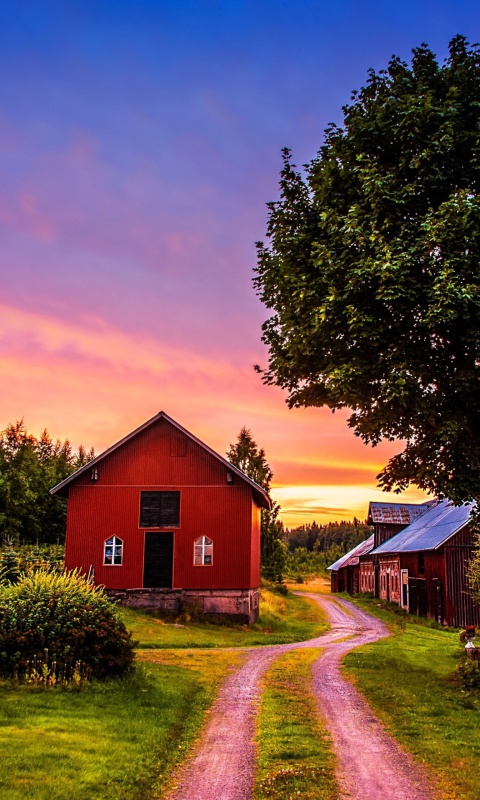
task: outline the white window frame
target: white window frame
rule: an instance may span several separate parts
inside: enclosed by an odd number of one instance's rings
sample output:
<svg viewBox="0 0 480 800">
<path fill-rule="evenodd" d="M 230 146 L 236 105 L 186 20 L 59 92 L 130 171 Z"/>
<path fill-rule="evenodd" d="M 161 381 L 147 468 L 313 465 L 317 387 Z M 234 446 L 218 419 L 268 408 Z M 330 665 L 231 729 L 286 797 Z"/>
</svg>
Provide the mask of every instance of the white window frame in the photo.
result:
<svg viewBox="0 0 480 800">
<path fill-rule="evenodd" d="M 193 566 L 213 566 L 213 540 L 204 535 L 205 536 L 198 537 L 194 542 Z M 201 557 L 201 563 L 196 563 L 197 555 Z M 208 553 L 206 552 L 207 548 L 210 549 Z M 211 560 L 206 562 L 206 558 Z M 199 552 L 197 552 L 197 548 L 199 548 Z"/>
<path fill-rule="evenodd" d="M 103 563 L 104 566 L 123 566 L 123 540 L 118 537 L 114 535 L 109 537 L 108 539 L 104 540 L 104 544 Z M 112 560 L 107 562 L 106 558 L 106 554 L 107 546 L 112 548 Z M 120 561 L 115 561 L 116 556 L 120 558 Z"/>
</svg>

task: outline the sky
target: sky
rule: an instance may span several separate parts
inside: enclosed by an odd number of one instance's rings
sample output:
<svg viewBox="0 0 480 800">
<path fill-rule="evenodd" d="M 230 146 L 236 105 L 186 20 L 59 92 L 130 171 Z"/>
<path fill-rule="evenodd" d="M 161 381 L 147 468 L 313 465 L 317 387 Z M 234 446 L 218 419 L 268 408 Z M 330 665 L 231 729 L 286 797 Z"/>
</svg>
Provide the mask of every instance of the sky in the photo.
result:
<svg viewBox="0 0 480 800">
<path fill-rule="evenodd" d="M 323 409 L 288 409 L 281 389 L 264 386 L 252 365 L 267 365 L 267 352 L 261 342 L 261 323 L 269 316 L 252 289 L 256 241 L 265 239 L 268 201 L 277 199 L 282 147 L 290 147 L 298 166 L 315 157 L 328 122 L 342 123 L 341 107 L 365 81 L 368 68 L 383 69 L 393 53 L 408 61 L 412 48 L 425 41 L 443 61 L 450 38 L 461 32 L 473 43 L 480 39 L 480 6 L 472 2 L 305 0 L 131 0 L 67 2 L 0 0 L 0 429 L 22 416 L 29 431 L 37 435 L 46 427 L 52 436 L 101 451 L 162 409 L 223 455 L 245 425 L 265 452 L 274 473 L 274 493 L 287 526 L 366 516 L 369 500 L 420 502 L 424 495 L 413 489 L 399 497 L 380 493 L 374 477 L 402 444 L 384 443 L 373 449 L 364 445 L 346 425 L 347 415 Z"/>
</svg>

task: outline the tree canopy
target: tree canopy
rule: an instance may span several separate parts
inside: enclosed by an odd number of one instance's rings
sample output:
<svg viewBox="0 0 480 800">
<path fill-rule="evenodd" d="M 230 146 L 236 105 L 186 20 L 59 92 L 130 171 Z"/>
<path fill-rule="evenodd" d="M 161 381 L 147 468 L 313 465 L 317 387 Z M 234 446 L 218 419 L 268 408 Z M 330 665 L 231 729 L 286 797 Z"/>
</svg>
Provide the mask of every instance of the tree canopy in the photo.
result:
<svg viewBox="0 0 480 800">
<path fill-rule="evenodd" d="M 480 53 L 460 35 L 450 42 L 448 59 L 441 65 L 426 44 L 416 48 L 410 65 L 395 57 L 378 73 L 371 70 L 366 83 L 343 109 L 343 126 L 329 125 L 322 148 L 301 174 L 292 163 L 290 151 L 284 151 L 280 201 L 269 204 L 268 244 L 258 243 L 258 262 L 254 283 L 262 302 L 275 313 L 263 324 L 263 341 L 269 346 L 269 367 L 260 369 L 264 382 L 287 389 L 289 406 L 324 406 L 350 409 L 349 425 L 365 442 L 374 445 L 383 439 L 406 441 L 403 451 L 390 460 L 378 477 L 381 487 L 401 491 L 410 483 L 460 502 L 480 498 Z"/>
<path fill-rule="evenodd" d="M 259 449 L 252 436 L 251 431 L 244 426 L 241 430 L 237 438 L 237 442 L 230 446 L 227 456 L 228 460 L 264 489 L 268 494 L 270 490 L 270 485 L 273 474 L 266 460 L 265 452 L 263 448 Z"/>
<path fill-rule="evenodd" d="M 282 582 L 285 564 L 286 549 L 282 541 L 283 531 L 283 524 L 277 519 L 281 507 L 273 501 L 271 510 L 261 509 L 261 567 L 263 576 L 267 579 Z M 227 456 L 229 461 L 262 487 L 269 494 L 273 474 L 267 462 L 264 449 L 258 447 L 252 436 L 251 431 L 244 426 L 238 435 L 236 444 L 231 444 Z"/>
<path fill-rule="evenodd" d="M 65 538 L 66 510 L 66 500 L 49 494 L 49 489 L 71 474 L 95 456 L 93 449 L 88 452 L 81 445 L 76 453 L 68 442 L 54 442 L 46 430 L 37 438 L 27 432 L 23 420 L 8 425 L 0 435 L 0 536 L 3 540 L 25 543 L 63 543 Z"/>
</svg>

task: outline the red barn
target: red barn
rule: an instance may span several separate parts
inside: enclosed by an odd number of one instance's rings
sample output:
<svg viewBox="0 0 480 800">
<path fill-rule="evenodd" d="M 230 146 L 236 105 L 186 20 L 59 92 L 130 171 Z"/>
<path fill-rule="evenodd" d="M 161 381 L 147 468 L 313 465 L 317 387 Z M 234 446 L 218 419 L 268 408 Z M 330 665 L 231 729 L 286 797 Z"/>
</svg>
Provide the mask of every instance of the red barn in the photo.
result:
<svg viewBox="0 0 480 800">
<path fill-rule="evenodd" d="M 104 585 L 109 592 L 131 606 L 177 612 L 189 607 L 207 615 L 232 617 L 242 622 L 252 622 L 258 617 L 260 573 L 260 508 L 270 509 L 270 500 L 266 492 L 243 473 L 164 413 L 160 412 L 51 490 L 68 499 L 65 564 L 67 569 L 77 568 L 86 574 L 93 574 L 96 583 Z"/>
<path fill-rule="evenodd" d="M 400 532 L 377 547 L 371 554 L 379 562 L 379 596 L 403 606 L 412 614 L 429 617 L 452 626 L 463 627 L 470 624 L 480 625 L 480 607 L 474 601 L 469 591 L 468 580 L 468 565 L 475 548 L 475 538 L 470 518 L 471 504 L 456 507 L 447 499 L 430 505 L 428 510 Z"/>
</svg>

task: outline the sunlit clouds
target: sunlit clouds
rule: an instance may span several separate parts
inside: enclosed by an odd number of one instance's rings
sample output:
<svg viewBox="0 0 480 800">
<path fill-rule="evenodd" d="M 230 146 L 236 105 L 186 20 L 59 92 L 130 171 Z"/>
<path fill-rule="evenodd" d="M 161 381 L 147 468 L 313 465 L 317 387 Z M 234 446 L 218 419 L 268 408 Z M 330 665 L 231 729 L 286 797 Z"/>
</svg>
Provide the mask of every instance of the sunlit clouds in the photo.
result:
<svg viewBox="0 0 480 800">
<path fill-rule="evenodd" d="M 240 366 L 226 353 L 213 359 L 191 347 L 181 349 L 145 335 L 133 337 L 92 315 L 70 322 L 33 312 L 0 305 L 0 367 L 3 378 L 2 409 L 7 421 L 24 416 L 29 429 L 38 435 L 45 424 L 54 435 L 101 450 L 159 411 L 163 409 L 223 454 L 244 424 L 250 427 L 255 438 L 265 449 L 275 474 L 274 495 L 283 508 L 282 519 L 290 525 L 356 516 L 364 518 L 369 500 L 380 494 L 373 489 L 375 476 L 392 447 L 382 447 L 372 451 L 353 438 L 346 428 L 345 415 L 332 415 L 326 410 L 287 410 L 280 390 L 264 387 L 248 362 Z"/>
<path fill-rule="evenodd" d="M 442 59 L 450 37 L 459 31 L 476 41 L 480 12 L 465 3 L 371 3 L 280 3 L 270 0 L 261 3 L 123 2 L 21 4 L 6 0 L 0 9 L 0 64 L 4 78 L 0 85 L 0 429 L 22 416 L 28 429 L 38 435 L 46 425 L 51 435 L 101 451 L 162 409 L 223 455 L 245 425 L 265 452 L 274 472 L 274 494 L 287 524 L 366 516 L 368 501 L 379 497 L 375 476 L 402 444 L 385 443 L 374 449 L 364 446 L 347 426 L 348 413 L 331 414 L 328 409 L 287 409 L 284 392 L 264 385 L 252 365 L 266 365 L 268 356 L 261 342 L 261 325 L 268 315 L 252 289 L 256 240 L 266 240 L 267 202 L 277 199 L 282 147 L 291 147 L 298 166 L 315 157 L 328 122 L 341 122 L 341 107 L 365 81 L 369 66 L 380 70 L 394 52 L 407 60 L 413 47 L 426 40 Z M 422 496 L 413 491 L 403 498 L 414 502 Z"/>
</svg>

